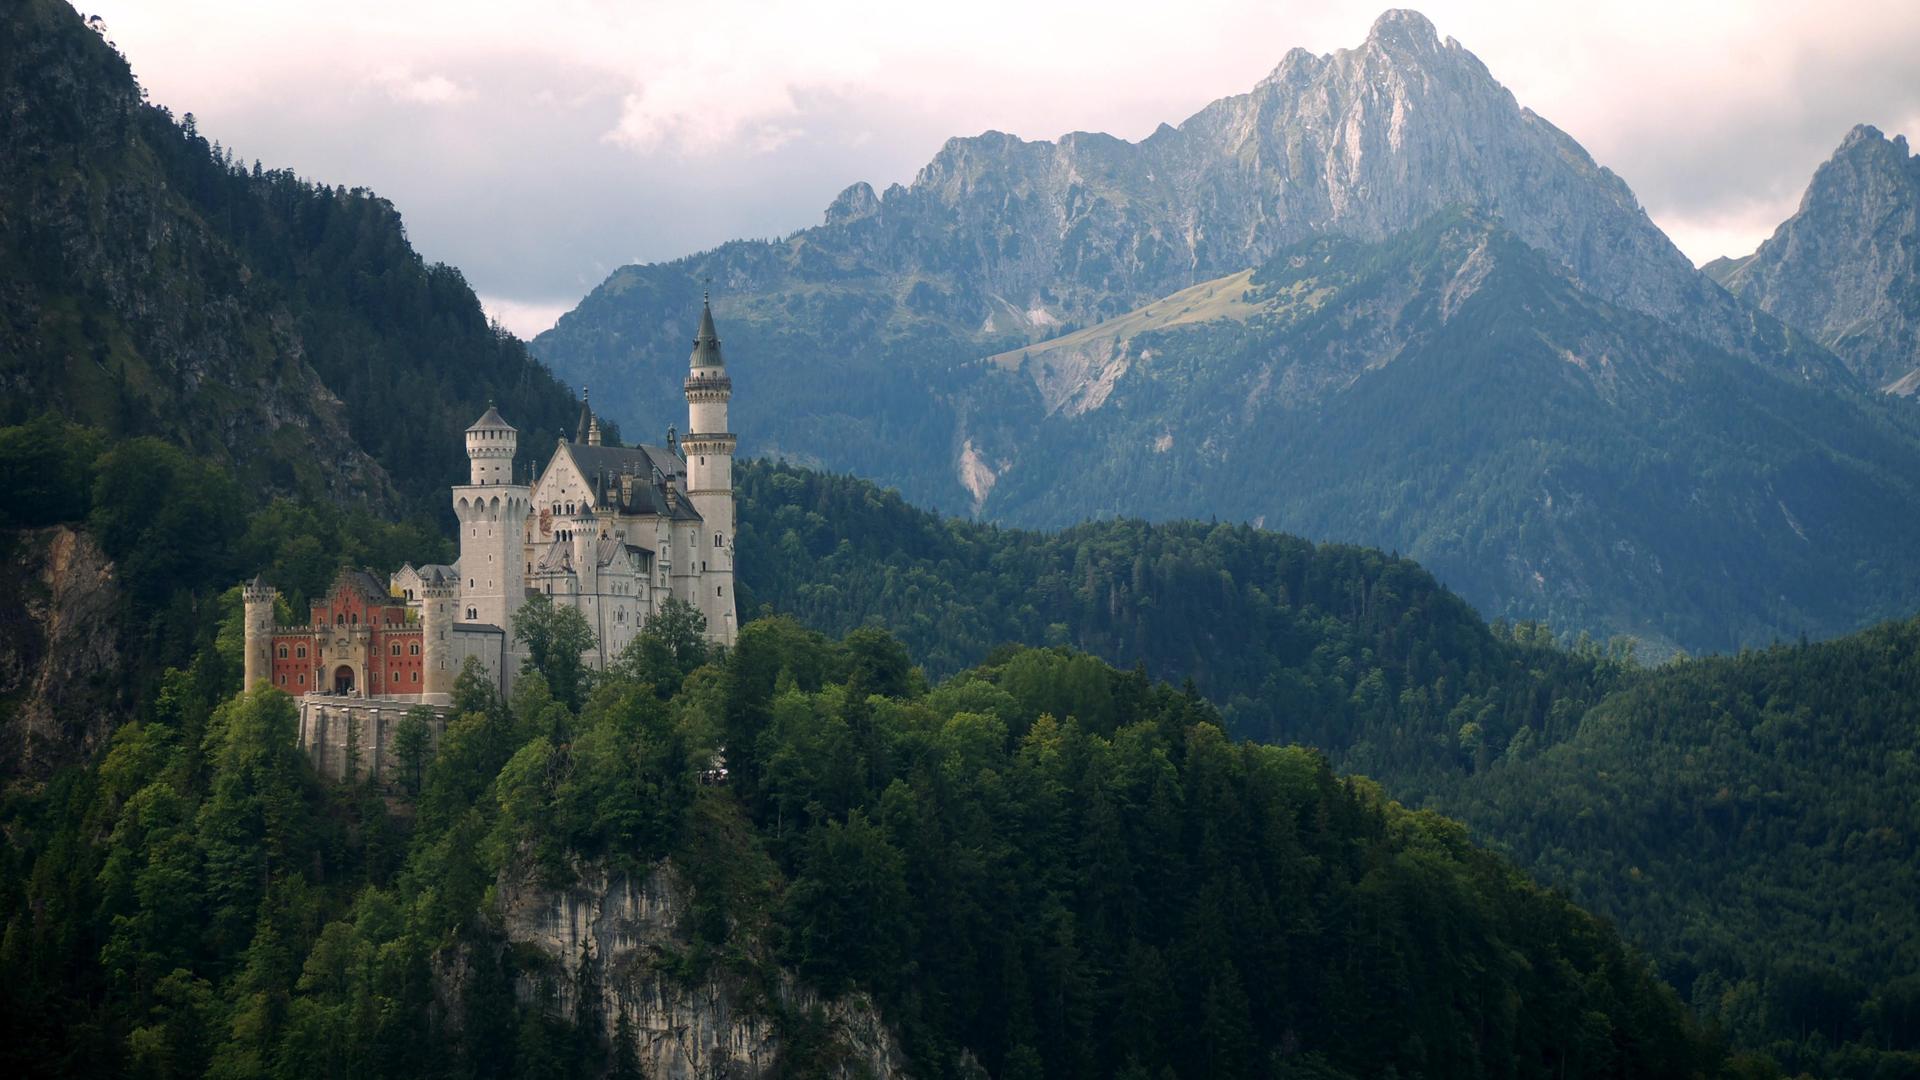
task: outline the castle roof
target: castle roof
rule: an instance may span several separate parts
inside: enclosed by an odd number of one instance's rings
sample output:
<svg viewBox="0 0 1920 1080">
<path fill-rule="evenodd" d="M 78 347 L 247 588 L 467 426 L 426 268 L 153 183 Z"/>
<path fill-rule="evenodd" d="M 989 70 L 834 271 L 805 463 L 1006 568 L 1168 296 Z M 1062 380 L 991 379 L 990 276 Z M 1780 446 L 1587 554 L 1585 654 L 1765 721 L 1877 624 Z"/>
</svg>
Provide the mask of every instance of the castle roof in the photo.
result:
<svg viewBox="0 0 1920 1080">
<path fill-rule="evenodd" d="M 348 591 L 356 592 L 364 599 L 381 604 L 392 603 L 391 597 L 387 587 L 368 571 L 361 569 L 342 569 L 338 575 L 330 593 L 337 594 Z"/>
<path fill-rule="evenodd" d="M 506 422 L 490 400 L 487 411 L 466 431 L 501 430 L 512 432 L 517 431 Z"/>
<path fill-rule="evenodd" d="M 709 302 L 703 298 L 703 310 L 699 330 L 695 339 L 689 363 L 690 368 L 713 367 L 724 367 L 724 360 L 721 350 L 721 344 L 716 332 Z"/>
<path fill-rule="evenodd" d="M 653 471 L 657 469 L 664 475 L 685 476 L 686 462 L 669 449 L 659 446 L 615 447 L 573 442 L 566 447 L 582 477 L 592 482 L 595 476 L 602 473 L 615 478 L 629 471 L 650 485 Z"/>
<path fill-rule="evenodd" d="M 590 439 L 590 435 L 595 434 L 596 425 L 594 416 L 590 407 L 590 400 L 588 388 L 582 386 L 581 408 L 574 441 L 579 444 L 597 443 L 597 439 Z"/>
<path fill-rule="evenodd" d="M 702 520 L 685 493 L 686 462 L 669 448 L 659 446 L 617 447 L 567 443 L 565 449 L 582 477 L 594 492 L 601 511 L 611 511 L 626 515 L 667 517 L 672 520 Z M 653 481 L 656 470 L 663 479 L 670 478 L 682 488 L 682 496 L 674 506 L 669 506 L 664 488 Z M 619 477 L 629 473 L 635 477 L 631 499 L 626 497 L 619 484 Z"/>
</svg>

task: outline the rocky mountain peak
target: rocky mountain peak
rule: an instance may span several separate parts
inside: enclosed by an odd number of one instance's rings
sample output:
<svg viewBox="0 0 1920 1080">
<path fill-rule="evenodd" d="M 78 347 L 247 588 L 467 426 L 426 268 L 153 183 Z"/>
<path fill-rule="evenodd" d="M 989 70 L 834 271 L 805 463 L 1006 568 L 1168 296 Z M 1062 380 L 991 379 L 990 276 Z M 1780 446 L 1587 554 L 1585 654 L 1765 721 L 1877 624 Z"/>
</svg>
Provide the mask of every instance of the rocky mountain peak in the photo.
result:
<svg viewBox="0 0 1920 1080">
<path fill-rule="evenodd" d="M 1897 393 L 1912 393 L 1920 370 L 1920 320 L 1913 315 L 1920 297 L 1920 171 L 1920 159 L 1911 155 L 1905 136 L 1888 137 L 1869 124 L 1852 127 L 1833 154 L 1816 171 L 1798 208 L 1750 257 L 1718 263 L 1717 275 L 1728 289 L 1823 343 L 1870 383 Z"/>
<path fill-rule="evenodd" d="M 1423 14 L 1410 9 L 1389 9 L 1381 14 L 1371 26 L 1366 42 L 1367 46 L 1414 55 L 1435 53 L 1442 47 L 1436 28 Z"/>
<path fill-rule="evenodd" d="M 860 220 L 878 213 L 881 207 L 880 201 L 869 183 L 862 181 L 850 185 L 837 196 L 825 213 L 825 223 L 830 226 L 844 224 Z"/>
<path fill-rule="evenodd" d="M 1846 156 L 1858 153 L 1882 153 L 1889 149 L 1897 151 L 1900 159 L 1904 160 L 1908 155 L 1908 144 L 1905 135 L 1896 135 L 1889 140 L 1875 125 L 1862 123 L 1856 125 L 1849 131 L 1836 151 L 1834 157 Z"/>
</svg>

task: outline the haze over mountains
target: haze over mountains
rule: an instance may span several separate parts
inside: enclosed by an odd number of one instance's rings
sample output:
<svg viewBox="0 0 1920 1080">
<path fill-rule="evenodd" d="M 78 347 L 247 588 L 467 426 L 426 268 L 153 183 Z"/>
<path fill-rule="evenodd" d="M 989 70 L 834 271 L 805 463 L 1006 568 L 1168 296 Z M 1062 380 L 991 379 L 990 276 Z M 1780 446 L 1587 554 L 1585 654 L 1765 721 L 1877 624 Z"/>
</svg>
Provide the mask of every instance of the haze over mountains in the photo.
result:
<svg viewBox="0 0 1920 1080">
<path fill-rule="evenodd" d="M 777 242 L 741 241 L 670 263 L 623 267 L 533 345 L 536 353 L 640 431 L 662 429 L 688 322 L 686 298 L 710 284 L 736 360 L 764 391 L 737 401 L 748 451 L 852 471 L 896 486 L 919 503 L 1005 522 L 1053 527 L 1091 516 L 1214 516 L 1407 551 L 1486 611 L 1699 650 L 1839 632 L 1910 609 L 1920 592 L 1899 539 L 1920 522 L 1920 416 L 1870 392 L 1880 384 L 1813 325 L 1803 334 L 1696 271 L 1641 210 L 1627 186 L 1549 122 L 1521 106 L 1472 54 L 1413 12 L 1390 11 L 1359 47 L 1320 57 L 1295 49 L 1260 85 L 1135 144 L 1093 133 L 1034 143 L 995 133 L 951 141 L 908 187 L 850 186 L 816 226 Z"/>
</svg>

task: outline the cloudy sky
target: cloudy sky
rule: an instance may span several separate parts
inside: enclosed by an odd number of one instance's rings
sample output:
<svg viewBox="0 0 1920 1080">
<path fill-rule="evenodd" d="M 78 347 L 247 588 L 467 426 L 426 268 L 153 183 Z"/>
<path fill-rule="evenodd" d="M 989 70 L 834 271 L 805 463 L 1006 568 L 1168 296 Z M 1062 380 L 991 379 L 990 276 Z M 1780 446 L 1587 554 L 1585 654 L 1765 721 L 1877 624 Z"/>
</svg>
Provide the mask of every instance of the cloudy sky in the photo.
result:
<svg viewBox="0 0 1920 1080">
<path fill-rule="evenodd" d="M 541 330 L 618 265 L 671 258 L 736 237 L 773 237 L 816 223 L 830 198 L 852 181 L 907 182 L 947 137 L 997 129 L 1040 140 L 1077 128 L 1141 139 L 1162 121 L 1177 123 L 1213 99 L 1249 89 L 1294 45 L 1322 53 L 1359 44 L 1384 5 L 1281 0 L 1103 0 L 974 0 L 967 4 L 606 0 L 80 0 L 81 11 L 100 14 L 151 95 L 242 156 L 328 182 L 371 187 L 396 202 L 420 251 L 461 267 L 494 312 L 523 335 Z M 1909 0 L 1558 3 L 1547 0 L 1431 0 L 1419 9 L 1478 56 L 1524 103 L 1566 130 L 1630 183 L 1652 216 L 1695 261 L 1750 250 L 1795 206 L 1809 176 L 1855 122 L 1920 139 L 1920 4 Z"/>
</svg>

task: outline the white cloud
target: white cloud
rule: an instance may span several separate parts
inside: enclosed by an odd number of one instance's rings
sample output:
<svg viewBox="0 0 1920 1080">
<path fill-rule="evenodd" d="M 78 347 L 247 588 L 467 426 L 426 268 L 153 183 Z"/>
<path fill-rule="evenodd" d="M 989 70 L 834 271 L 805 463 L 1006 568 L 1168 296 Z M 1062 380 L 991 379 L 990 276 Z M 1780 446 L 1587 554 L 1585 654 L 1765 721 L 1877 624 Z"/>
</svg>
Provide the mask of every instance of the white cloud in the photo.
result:
<svg viewBox="0 0 1920 1080">
<path fill-rule="evenodd" d="M 405 103 L 428 105 L 449 105 L 465 102 L 474 98 L 475 94 L 471 88 L 442 75 L 417 76 L 405 68 L 387 68 L 375 74 L 370 81 L 385 92 L 392 100 Z"/>
<path fill-rule="evenodd" d="M 396 200 L 423 252 L 458 263 L 495 296 L 556 296 L 598 261 L 668 258 L 736 236 L 764 236 L 813 223 L 831 196 L 852 181 L 906 182 L 947 137 L 995 128 L 1033 139 L 1092 129 L 1134 139 L 1256 82 L 1294 45 L 1319 53 L 1358 44 L 1387 0 L 1186 0 L 974 0 L 964 6 L 845 0 L 353 0 L 308 5 L 236 0 L 92 0 L 156 101 L 197 114 L 202 129 L 245 153 L 325 179 L 372 186 Z M 1791 0 L 1425 0 L 1416 6 L 1480 57 L 1520 101 L 1566 130 L 1632 185 L 1650 214 L 1695 259 L 1751 250 L 1792 208 L 1812 171 L 1856 121 L 1919 137 L 1920 89 L 1910 59 L 1920 52 L 1920 5 L 1910 0 L 1853 0 L 1838 6 Z"/>
<path fill-rule="evenodd" d="M 559 318 L 574 306 L 574 302 L 534 301 L 520 301 L 501 297 L 481 295 L 479 299 L 486 314 L 523 340 L 529 340 L 553 326 Z"/>
</svg>

